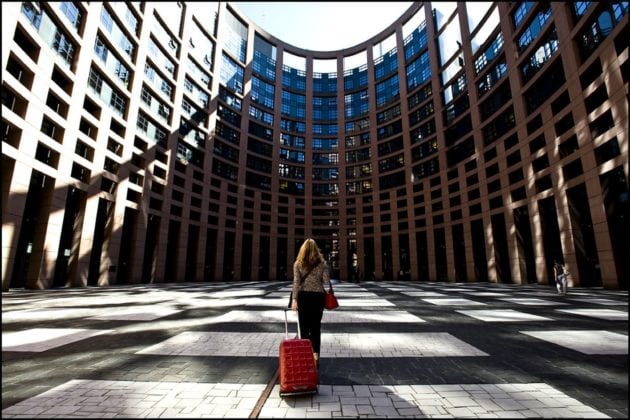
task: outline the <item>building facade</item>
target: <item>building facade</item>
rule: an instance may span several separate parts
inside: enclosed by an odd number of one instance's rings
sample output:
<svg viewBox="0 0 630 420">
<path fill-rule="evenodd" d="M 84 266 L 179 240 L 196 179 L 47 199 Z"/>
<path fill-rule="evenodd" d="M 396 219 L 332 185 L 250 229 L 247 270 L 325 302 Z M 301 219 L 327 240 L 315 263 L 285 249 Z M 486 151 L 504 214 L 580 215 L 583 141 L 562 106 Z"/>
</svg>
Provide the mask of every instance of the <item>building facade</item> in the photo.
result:
<svg viewBox="0 0 630 420">
<path fill-rule="evenodd" d="M 2 290 L 189 281 L 250 281 L 287 280 L 299 246 L 307 236 L 317 240 L 336 278 L 343 280 L 397 280 L 516 283 L 551 283 L 553 259 L 565 261 L 573 285 L 628 289 L 630 245 L 630 201 L 628 183 L 628 2 L 415 2 L 395 23 L 362 44 L 339 51 L 306 51 L 270 35 L 239 11 L 237 3 L 211 2 L 11 2 L 2 4 Z"/>
</svg>

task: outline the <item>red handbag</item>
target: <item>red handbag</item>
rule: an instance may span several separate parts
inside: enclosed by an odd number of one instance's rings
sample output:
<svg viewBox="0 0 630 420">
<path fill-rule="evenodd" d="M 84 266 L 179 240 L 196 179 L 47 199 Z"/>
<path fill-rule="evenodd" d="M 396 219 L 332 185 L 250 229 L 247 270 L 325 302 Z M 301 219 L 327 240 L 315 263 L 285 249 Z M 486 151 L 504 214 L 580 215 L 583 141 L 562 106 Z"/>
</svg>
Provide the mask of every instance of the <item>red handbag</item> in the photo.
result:
<svg viewBox="0 0 630 420">
<path fill-rule="evenodd" d="M 332 283 L 329 283 L 329 287 L 328 291 L 325 291 L 324 301 L 324 305 L 325 309 L 330 310 L 332 310 L 338 307 L 339 305 L 338 301 L 335 295 L 332 287 Z"/>
</svg>

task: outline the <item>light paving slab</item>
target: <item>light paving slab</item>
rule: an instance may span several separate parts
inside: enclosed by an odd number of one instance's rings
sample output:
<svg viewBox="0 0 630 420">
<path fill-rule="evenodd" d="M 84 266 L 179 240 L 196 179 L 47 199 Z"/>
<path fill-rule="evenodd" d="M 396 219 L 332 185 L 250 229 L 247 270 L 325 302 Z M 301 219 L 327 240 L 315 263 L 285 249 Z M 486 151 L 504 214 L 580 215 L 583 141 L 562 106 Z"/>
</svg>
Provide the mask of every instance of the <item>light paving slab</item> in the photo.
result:
<svg viewBox="0 0 630 420">
<path fill-rule="evenodd" d="M 447 333 L 322 333 L 321 358 L 332 357 L 336 358 L 347 357 L 437 357 L 460 356 L 488 356 L 488 354 Z M 281 340 L 285 338 L 285 333 L 239 333 L 188 331 L 139 351 L 135 354 L 151 354 L 189 356 L 201 356 L 270 357 L 277 358 L 278 350 Z"/>
<path fill-rule="evenodd" d="M 336 294 L 341 307 L 390 307 L 395 306 L 393 303 L 385 299 L 375 298 L 361 298 L 359 299 L 345 298 L 343 294 L 335 289 L 335 294 Z M 232 306 L 254 306 L 269 307 L 286 308 L 288 301 L 288 292 L 284 297 L 278 298 L 259 297 L 255 298 L 232 299 L 232 301 L 238 303 L 238 305 L 229 305 Z M 223 299 L 219 302 L 224 303 L 227 299 Z M 212 307 L 213 303 L 209 303 L 207 306 Z"/>
<path fill-rule="evenodd" d="M 556 309 L 556 311 L 561 312 L 580 315 L 583 316 L 600 319 L 614 321 L 628 321 L 628 312 L 621 311 L 617 310 L 607 309 L 596 309 L 583 308 L 579 309 Z"/>
<path fill-rule="evenodd" d="M 509 309 L 501 310 L 503 309 L 496 309 L 494 310 L 457 310 L 456 312 L 487 322 L 516 322 L 539 321 L 550 321 L 553 319 Z"/>
<path fill-rule="evenodd" d="M 162 307 L 155 305 L 149 306 L 135 306 L 124 308 L 120 308 L 115 311 L 108 311 L 105 313 L 91 317 L 91 319 L 105 320 L 140 321 L 150 321 L 175 314 L 181 311 L 166 307 Z"/>
<path fill-rule="evenodd" d="M 188 308 L 201 309 L 205 308 L 209 309 L 235 307 L 252 306 L 286 307 L 288 298 L 282 299 L 263 299 L 259 297 L 226 298 L 222 299 L 199 297 L 192 297 L 188 299 L 180 299 L 176 302 L 181 306 L 187 306 Z"/>
<path fill-rule="evenodd" d="M 22 298 L 18 297 L 17 293 L 12 294 L 12 292 L 3 293 L 2 300 L 2 306 L 3 310 L 8 306 L 12 305 L 23 304 L 27 304 L 29 307 L 45 299 L 45 298 L 34 295 L 27 297 Z"/>
<path fill-rule="evenodd" d="M 354 334 L 342 333 L 322 334 L 321 358 L 330 357 L 338 358 L 343 357 L 437 357 L 460 356 L 488 356 L 488 354 L 466 343 L 447 333 L 358 333 Z"/>
<path fill-rule="evenodd" d="M 267 357 L 277 357 L 280 341 L 285 337 L 285 333 L 252 333 L 208 332 L 189 331 L 177 335 L 164 341 L 137 352 L 136 354 L 155 354 L 189 356 L 214 356 Z"/>
<path fill-rule="evenodd" d="M 235 418 L 247 418 L 267 385 L 261 384 L 239 384 L 175 383 L 122 381 L 72 380 L 50 390 L 2 410 L 2 418 L 20 417 L 28 414 L 34 418 L 49 418 L 53 416 L 65 416 L 77 413 L 90 414 L 90 417 L 109 414 L 115 417 L 139 418 L 157 414 L 164 417 L 212 417 L 217 416 Z M 173 400 L 170 394 L 162 396 L 162 400 L 155 400 L 151 406 L 142 406 L 140 399 L 150 395 L 151 389 L 170 386 L 177 399 Z M 96 405 L 88 402 L 86 397 L 95 389 L 120 392 L 119 396 L 109 398 Z M 229 385 L 231 389 L 228 398 L 208 399 L 212 391 L 224 385 Z"/>
<path fill-rule="evenodd" d="M 481 302 L 475 301 L 463 298 L 441 298 L 437 299 L 421 299 L 424 301 L 431 304 L 439 306 L 485 306 L 488 304 Z"/>
<path fill-rule="evenodd" d="M 554 331 L 520 331 L 521 333 L 577 351 L 586 354 L 628 354 L 628 336 L 626 335 L 600 330 L 556 330 Z"/>
<path fill-rule="evenodd" d="M 2 317 L 2 323 L 4 324 L 22 322 L 28 322 L 47 321 L 51 319 L 77 319 L 94 316 L 101 314 L 105 310 L 100 308 L 88 308 L 81 307 L 77 308 L 52 308 L 34 309 L 16 310 L 3 312 Z"/>
<path fill-rule="evenodd" d="M 503 297 L 508 295 L 506 293 L 492 292 L 476 292 L 472 291 L 474 292 L 466 292 L 464 293 L 472 296 L 487 297 Z"/>
<path fill-rule="evenodd" d="M 59 297 L 40 302 L 40 304 L 46 307 L 62 307 L 77 308 L 102 307 L 110 305 L 122 306 L 123 305 L 144 304 L 166 302 L 171 299 L 176 292 L 168 291 L 161 291 L 163 292 L 137 294 L 131 295 L 127 293 L 115 293 L 94 295 L 70 297 Z"/>
<path fill-rule="evenodd" d="M 64 328 L 35 328 L 22 331 L 2 333 L 2 351 L 31 352 L 41 352 L 95 336 L 111 332 L 111 330 L 78 329 Z"/>
<path fill-rule="evenodd" d="M 333 311 L 325 311 L 321 322 L 326 323 L 422 323 L 426 321 L 406 311 L 398 311 L 392 310 L 376 312 L 372 311 L 346 311 L 337 310 Z M 257 311 L 245 311 L 235 310 L 211 319 L 206 319 L 207 323 L 241 322 L 247 323 L 271 323 L 284 322 L 284 311 L 275 310 Z M 297 321 L 297 312 L 291 311 L 287 311 L 287 318 L 289 323 L 295 325 Z"/>
<path fill-rule="evenodd" d="M 287 412 L 278 407 L 294 407 L 292 413 L 298 417 L 304 417 L 297 409 L 297 400 L 301 403 L 300 407 L 308 413 L 331 415 L 338 417 L 347 416 L 361 417 L 373 414 L 378 418 L 406 418 L 460 418 L 464 417 L 483 418 L 517 418 L 538 417 L 540 412 L 551 413 L 560 418 L 606 418 L 609 417 L 573 399 L 566 399 L 565 405 L 559 404 L 558 400 L 567 396 L 546 384 L 535 383 L 531 384 L 454 384 L 447 387 L 424 385 L 411 385 L 403 389 L 393 386 L 365 386 L 327 387 L 320 385 L 319 394 L 314 396 L 281 398 L 278 393 L 280 388 L 276 385 L 262 408 L 259 418 L 273 418 L 286 416 Z M 487 385 L 492 385 L 505 391 L 500 398 L 495 398 L 481 387 Z M 446 391 L 462 393 L 463 397 L 444 397 L 440 394 Z M 316 400 L 323 393 L 333 401 L 322 405 Z M 552 395 L 558 398 L 546 398 L 540 399 L 540 395 Z M 366 395 L 369 399 L 369 404 L 364 403 Z M 538 403 L 526 405 L 525 401 Z"/>
<path fill-rule="evenodd" d="M 521 305 L 536 306 L 554 306 L 567 305 L 567 303 L 563 302 L 534 298 L 501 298 L 501 300 Z"/>
<path fill-rule="evenodd" d="M 406 291 L 401 294 L 412 297 L 444 297 L 448 296 L 448 295 L 434 291 Z"/>
<path fill-rule="evenodd" d="M 579 302 L 583 302 L 591 304 L 607 305 L 614 306 L 625 306 L 627 309 L 628 305 L 627 302 L 624 302 L 616 300 L 601 298 L 589 297 L 585 297 L 575 298 L 569 297 L 570 300 Z"/>
<path fill-rule="evenodd" d="M 212 298 L 216 298 L 220 299 L 227 298 L 250 297 L 262 296 L 266 294 L 265 290 L 257 289 L 239 289 L 235 290 L 228 290 L 212 292 L 207 294 L 206 297 Z"/>
</svg>

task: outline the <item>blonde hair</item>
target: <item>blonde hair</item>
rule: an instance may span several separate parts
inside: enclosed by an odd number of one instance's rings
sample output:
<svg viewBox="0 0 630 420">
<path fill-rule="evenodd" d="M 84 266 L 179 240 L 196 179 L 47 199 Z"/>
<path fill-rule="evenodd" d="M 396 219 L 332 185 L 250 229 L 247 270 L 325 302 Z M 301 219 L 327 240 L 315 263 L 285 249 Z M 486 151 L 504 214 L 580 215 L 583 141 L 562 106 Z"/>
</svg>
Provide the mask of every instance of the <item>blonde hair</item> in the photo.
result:
<svg viewBox="0 0 630 420">
<path fill-rule="evenodd" d="M 307 238 L 301 246 L 296 260 L 300 266 L 305 269 L 309 269 L 324 261 L 324 259 L 316 243 L 312 238 Z"/>
</svg>

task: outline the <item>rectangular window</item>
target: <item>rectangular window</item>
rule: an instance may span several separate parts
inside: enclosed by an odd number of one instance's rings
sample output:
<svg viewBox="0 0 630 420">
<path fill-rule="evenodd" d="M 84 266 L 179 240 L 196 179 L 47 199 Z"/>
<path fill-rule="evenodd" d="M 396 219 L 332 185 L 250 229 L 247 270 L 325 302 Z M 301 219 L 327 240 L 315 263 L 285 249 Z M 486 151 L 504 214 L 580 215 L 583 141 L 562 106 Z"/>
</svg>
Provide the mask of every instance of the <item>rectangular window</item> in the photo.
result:
<svg viewBox="0 0 630 420">
<path fill-rule="evenodd" d="M 550 59 L 557 51 L 559 47 L 559 42 L 558 42 L 556 29 L 554 28 L 550 34 L 530 56 L 521 67 L 521 73 L 523 81 L 523 84 L 527 83 Z"/>
<path fill-rule="evenodd" d="M 594 151 L 597 164 L 598 166 L 620 155 L 621 153 L 619 145 L 616 136 L 610 140 L 597 147 Z"/>
</svg>

